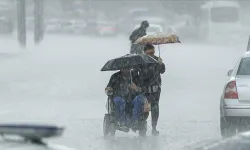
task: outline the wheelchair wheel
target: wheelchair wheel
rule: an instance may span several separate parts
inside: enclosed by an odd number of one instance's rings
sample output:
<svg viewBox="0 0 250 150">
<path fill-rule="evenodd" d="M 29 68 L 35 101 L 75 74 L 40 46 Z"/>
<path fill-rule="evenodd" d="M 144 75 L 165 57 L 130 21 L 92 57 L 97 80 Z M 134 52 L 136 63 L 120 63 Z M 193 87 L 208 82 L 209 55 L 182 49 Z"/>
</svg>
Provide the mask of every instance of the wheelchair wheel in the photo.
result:
<svg viewBox="0 0 250 150">
<path fill-rule="evenodd" d="M 105 114 L 103 124 L 103 132 L 104 136 L 108 136 L 109 134 L 109 128 L 110 122 L 110 118 L 109 114 Z"/>
<path fill-rule="evenodd" d="M 109 126 L 109 132 L 111 136 L 115 136 L 116 128 L 116 127 L 115 123 L 111 123 Z"/>
<path fill-rule="evenodd" d="M 114 136 L 116 131 L 116 128 L 115 123 L 114 123 L 111 121 L 112 117 L 110 114 L 105 114 L 103 124 L 103 131 L 104 137 L 108 136 L 109 135 Z"/>
</svg>

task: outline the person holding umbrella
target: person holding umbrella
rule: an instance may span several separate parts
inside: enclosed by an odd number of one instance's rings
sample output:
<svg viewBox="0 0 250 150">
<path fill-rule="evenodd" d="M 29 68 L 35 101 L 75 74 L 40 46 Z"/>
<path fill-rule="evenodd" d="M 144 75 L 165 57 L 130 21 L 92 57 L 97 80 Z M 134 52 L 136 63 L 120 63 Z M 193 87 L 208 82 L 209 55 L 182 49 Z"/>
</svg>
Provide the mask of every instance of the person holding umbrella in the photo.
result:
<svg viewBox="0 0 250 150">
<path fill-rule="evenodd" d="M 130 53 L 133 54 L 142 54 L 143 52 L 143 46 L 145 45 L 138 44 L 134 44 L 135 41 L 142 37 L 146 35 L 146 30 L 149 26 L 149 25 L 148 21 L 144 21 L 140 24 L 142 25 L 137 29 L 133 31 L 129 38 L 131 42 L 131 48 Z"/>
<path fill-rule="evenodd" d="M 146 97 L 139 86 L 141 86 L 141 80 L 137 71 L 136 70 L 137 67 L 144 64 L 157 64 L 157 61 L 153 58 L 147 55 L 142 54 L 138 55 L 128 54 L 127 55 L 110 60 L 102 67 L 101 71 L 111 71 L 120 70 L 112 75 L 108 84 L 105 91 L 108 96 L 107 106 L 108 114 L 105 114 L 105 116 L 110 115 L 115 117 L 115 126 L 119 125 L 118 129 L 123 131 L 128 132 L 130 127 L 134 131 L 139 131 L 139 135 L 144 136 L 146 135 L 147 128 L 146 124 L 148 124 L 146 120 L 149 112 L 149 105 L 147 101 Z M 108 128 L 105 128 L 109 125 L 105 123 L 109 122 L 109 119 L 106 122 L 104 118 L 104 133 L 107 133 Z M 109 106 L 114 103 L 115 107 Z"/>
<path fill-rule="evenodd" d="M 157 127 L 157 124 L 159 116 L 159 102 L 161 90 L 161 74 L 165 73 L 165 65 L 160 57 L 155 56 L 155 49 L 153 45 L 151 44 L 146 44 L 144 48 L 144 52 L 145 54 L 150 56 L 159 62 L 156 64 L 146 64 L 141 66 L 143 67 L 139 70 L 140 74 L 140 79 L 142 83 L 143 87 L 143 91 L 144 91 L 146 96 L 150 99 L 151 107 L 152 127 L 152 134 L 156 136 L 159 135 L 159 132 L 156 127 Z"/>
<path fill-rule="evenodd" d="M 137 112 L 141 112 L 138 109 L 142 108 L 145 102 L 146 97 L 142 95 L 140 95 L 141 93 L 141 88 L 136 85 L 137 82 L 138 84 L 139 79 L 138 75 L 133 73 L 131 73 L 129 68 L 123 68 L 118 72 L 114 73 L 111 77 L 109 82 L 105 90 L 106 93 L 112 93 L 113 101 L 116 107 L 115 114 L 115 116 L 119 124 L 119 128 L 123 131 L 128 131 L 131 124 L 131 123 L 127 121 L 127 115 L 130 114 L 130 110 L 134 108 L 132 112 L 132 121 L 133 123 L 137 121 L 138 120 L 140 116 Z M 130 106 L 133 105 L 133 107 Z"/>
<path fill-rule="evenodd" d="M 156 56 L 155 55 L 155 49 L 153 45 L 158 45 L 158 46 L 159 56 L 160 56 L 160 47 L 159 45 L 164 44 L 182 43 L 181 42 L 179 38 L 179 37 L 174 34 L 158 33 L 157 34 L 140 38 L 133 43 L 138 44 L 143 44 L 145 45 L 144 49 L 144 53 L 153 58 L 159 63 L 155 64 L 145 64 L 138 70 L 140 74 L 143 87 L 144 91 L 145 92 L 148 99 L 150 99 L 151 103 L 151 107 L 152 125 L 152 134 L 155 135 L 159 135 L 159 131 L 156 129 L 159 116 L 159 102 L 161 90 L 161 76 L 165 71 L 165 65 L 162 60 L 161 58 Z"/>
</svg>

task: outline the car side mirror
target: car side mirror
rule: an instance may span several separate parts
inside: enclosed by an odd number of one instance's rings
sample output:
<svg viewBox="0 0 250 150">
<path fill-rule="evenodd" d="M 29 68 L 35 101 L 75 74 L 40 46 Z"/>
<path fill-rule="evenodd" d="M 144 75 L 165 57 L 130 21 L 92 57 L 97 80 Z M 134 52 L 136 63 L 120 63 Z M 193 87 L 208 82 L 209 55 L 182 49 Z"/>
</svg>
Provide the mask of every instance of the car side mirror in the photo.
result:
<svg viewBox="0 0 250 150">
<path fill-rule="evenodd" d="M 227 74 L 228 77 L 230 77 L 233 71 L 234 70 L 229 70 Z"/>
</svg>

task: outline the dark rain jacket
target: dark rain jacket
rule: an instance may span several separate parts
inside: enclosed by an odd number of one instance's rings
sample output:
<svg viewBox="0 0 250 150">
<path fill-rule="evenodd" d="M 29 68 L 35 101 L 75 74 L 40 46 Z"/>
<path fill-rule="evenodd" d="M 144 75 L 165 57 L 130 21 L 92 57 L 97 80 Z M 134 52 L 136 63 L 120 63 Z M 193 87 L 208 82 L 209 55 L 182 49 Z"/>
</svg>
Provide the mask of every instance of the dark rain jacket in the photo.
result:
<svg viewBox="0 0 250 150">
<path fill-rule="evenodd" d="M 111 87 L 113 89 L 114 93 L 113 97 L 114 96 L 115 97 L 119 96 L 128 101 L 130 101 L 134 98 L 140 93 L 133 90 L 129 87 L 131 83 L 131 79 L 129 76 L 128 80 L 124 80 L 124 79 L 121 74 L 121 71 L 117 72 L 112 75 L 108 84 L 107 87 Z M 134 82 L 137 86 L 139 83 L 140 79 L 137 73 L 137 72 L 132 71 L 132 76 L 133 84 Z"/>
<path fill-rule="evenodd" d="M 136 53 L 138 54 L 142 54 L 143 52 L 143 50 L 144 46 L 140 44 L 133 44 L 135 41 L 141 37 L 145 36 L 146 34 L 146 29 L 142 27 L 139 28 L 133 31 L 129 38 L 131 42 L 131 48 L 130 53 L 132 54 Z"/>
<path fill-rule="evenodd" d="M 148 88 L 151 88 L 153 86 L 158 86 L 160 89 L 161 85 L 161 81 L 162 82 L 161 78 L 161 74 L 165 73 L 165 64 L 163 63 L 161 64 L 147 64 L 142 66 L 139 71 L 140 79 L 140 85 L 144 88 L 144 92 L 148 93 Z M 157 61 L 159 58 L 160 57 L 154 56 L 153 56 Z"/>
</svg>

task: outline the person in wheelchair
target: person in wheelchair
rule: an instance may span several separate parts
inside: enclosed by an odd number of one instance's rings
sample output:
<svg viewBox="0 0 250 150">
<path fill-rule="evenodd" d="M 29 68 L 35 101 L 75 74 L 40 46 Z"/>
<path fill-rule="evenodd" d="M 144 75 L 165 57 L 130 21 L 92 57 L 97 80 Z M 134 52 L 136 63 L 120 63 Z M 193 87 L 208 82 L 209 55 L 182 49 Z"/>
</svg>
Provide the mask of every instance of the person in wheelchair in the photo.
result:
<svg viewBox="0 0 250 150">
<path fill-rule="evenodd" d="M 106 88 L 105 89 L 106 94 L 111 97 L 111 99 L 115 107 L 114 113 L 118 128 L 123 131 L 128 132 L 130 127 L 134 131 L 139 130 L 141 123 L 143 126 L 146 122 L 146 119 L 144 113 L 145 112 L 146 114 L 149 110 L 147 100 L 143 93 L 141 92 L 141 88 L 138 86 L 140 82 L 138 74 L 132 71 L 131 72 L 129 68 L 123 68 L 118 72 L 114 73 L 111 77 L 109 82 Z"/>
</svg>

